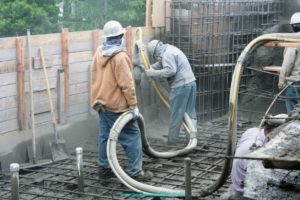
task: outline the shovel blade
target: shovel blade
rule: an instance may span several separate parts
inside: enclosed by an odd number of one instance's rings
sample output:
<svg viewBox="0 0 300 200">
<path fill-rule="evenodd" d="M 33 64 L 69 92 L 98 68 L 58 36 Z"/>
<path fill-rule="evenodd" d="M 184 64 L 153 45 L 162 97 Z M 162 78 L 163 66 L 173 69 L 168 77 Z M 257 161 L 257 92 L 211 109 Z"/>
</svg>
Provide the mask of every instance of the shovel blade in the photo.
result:
<svg viewBox="0 0 300 200">
<path fill-rule="evenodd" d="M 64 160 L 69 158 L 69 157 L 66 146 L 64 142 L 65 141 L 58 139 L 60 140 L 50 142 L 50 146 L 52 155 L 53 162 L 58 161 Z"/>
</svg>

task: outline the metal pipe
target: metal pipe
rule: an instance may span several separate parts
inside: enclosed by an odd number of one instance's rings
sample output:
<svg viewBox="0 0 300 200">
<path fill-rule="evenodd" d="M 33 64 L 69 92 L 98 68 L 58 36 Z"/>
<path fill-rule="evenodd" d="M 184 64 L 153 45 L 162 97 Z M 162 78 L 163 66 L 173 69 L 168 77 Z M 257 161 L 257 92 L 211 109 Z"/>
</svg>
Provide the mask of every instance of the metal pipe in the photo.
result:
<svg viewBox="0 0 300 200">
<path fill-rule="evenodd" d="M 81 147 L 77 147 L 76 150 L 77 166 L 78 183 L 78 189 L 80 192 L 84 192 L 84 187 L 83 170 L 83 149 Z"/>
<path fill-rule="evenodd" d="M 191 158 L 188 157 L 184 159 L 185 176 L 185 199 L 187 200 L 191 200 L 192 196 L 191 179 Z"/>
<path fill-rule="evenodd" d="M 19 171 L 20 167 L 18 163 L 12 163 L 11 165 L 10 163 L 11 180 L 11 199 L 14 200 L 19 200 Z"/>
</svg>

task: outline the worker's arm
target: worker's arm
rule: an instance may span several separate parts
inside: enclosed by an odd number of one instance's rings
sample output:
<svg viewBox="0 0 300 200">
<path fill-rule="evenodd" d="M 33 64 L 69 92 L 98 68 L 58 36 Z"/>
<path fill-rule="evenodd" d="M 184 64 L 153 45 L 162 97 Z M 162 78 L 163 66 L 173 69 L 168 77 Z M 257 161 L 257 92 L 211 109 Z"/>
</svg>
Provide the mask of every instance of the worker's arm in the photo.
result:
<svg viewBox="0 0 300 200">
<path fill-rule="evenodd" d="M 166 78 L 174 76 L 176 74 L 177 66 L 176 61 L 175 63 L 176 55 L 171 54 L 167 53 L 166 52 L 163 56 L 162 61 L 162 67 L 164 68 L 157 70 L 153 70 L 155 69 L 146 70 L 146 75 L 152 77 Z"/>
<path fill-rule="evenodd" d="M 125 52 L 122 52 L 117 55 L 116 59 L 114 59 L 114 64 L 115 66 L 114 71 L 116 79 L 118 85 L 121 89 L 123 93 L 128 105 L 131 107 L 136 107 L 137 103 L 136 93 L 135 91 L 133 78 L 132 73 L 131 62 L 129 58 Z"/>
<path fill-rule="evenodd" d="M 281 70 L 280 72 L 278 85 L 279 89 L 283 89 L 285 86 L 286 85 L 285 80 L 286 77 L 290 76 L 292 70 L 293 70 L 295 63 L 297 51 L 297 49 L 292 47 L 287 47 L 289 48 L 285 48 L 284 52 L 284 56 Z"/>
</svg>

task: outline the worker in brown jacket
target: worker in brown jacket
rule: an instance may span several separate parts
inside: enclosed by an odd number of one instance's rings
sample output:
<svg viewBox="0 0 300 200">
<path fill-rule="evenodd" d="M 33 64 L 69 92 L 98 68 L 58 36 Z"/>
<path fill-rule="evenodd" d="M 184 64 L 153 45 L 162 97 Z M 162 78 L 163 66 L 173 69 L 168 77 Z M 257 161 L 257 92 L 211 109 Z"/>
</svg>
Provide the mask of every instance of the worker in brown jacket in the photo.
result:
<svg viewBox="0 0 300 200">
<path fill-rule="evenodd" d="M 106 41 L 104 41 L 93 57 L 92 66 L 92 107 L 99 113 L 100 127 L 98 140 L 99 150 L 99 157 L 98 161 L 99 169 L 99 177 L 106 178 L 112 177 L 114 175 L 110 168 L 106 151 L 107 142 L 110 131 L 115 122 L 122 113 L 130 110 L 133 115 L 133 119 L 125 125 L 120 134 L 118 140 L 120 142 L 124 149 L 128 158 L 127 174 L 133 178 L 143 180 L 151 178 L 151 173 L 142 170 L 142 155 L 141 136 L 137 121 L 139 114 L 132 72 L 132 66 L 131 61 L 123 46 L 123 36 L 125 31 L 119 22 L 115 21 L 109 21 L 104 25 L 103 32 Z"/>
</svg>

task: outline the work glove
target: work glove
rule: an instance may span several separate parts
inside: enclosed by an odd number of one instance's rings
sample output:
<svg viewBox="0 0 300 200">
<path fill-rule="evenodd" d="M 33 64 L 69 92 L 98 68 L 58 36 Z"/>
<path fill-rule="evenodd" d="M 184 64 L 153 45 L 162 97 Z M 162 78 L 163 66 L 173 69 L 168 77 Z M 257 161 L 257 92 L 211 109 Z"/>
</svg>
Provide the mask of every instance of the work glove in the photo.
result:
<svg viewBox="0 0 300 200">
<path fill-rule="evenodd" d="M 146 70 L 145 71 L 146 76 L 151 77 L 158 77 L 159 76 L 159 72 L 151 68 Z"/>
<path fill-rule="evenodd" d="M 286 86 L 284 82 L 279 82 L 278 85 L 279 90 L 281 90 Z"/>
<path fill-rule="evenodd" d="M 139 110 L 137 106 L 132 106 L 131 108 L 130 106 L 130 111 L 133 116 L 132 118 L 133 120 L 137 120 L 139 117 Z"/>
<path fill-rule="evenodd" d="M 145 49 L 145 47 L 144 43 L 140 40 L 138 40 L 137 42 L 136 40 L 136 45 L 137 45 L 139 49 Z"/>
</svg>

